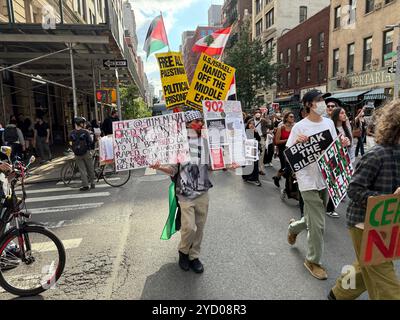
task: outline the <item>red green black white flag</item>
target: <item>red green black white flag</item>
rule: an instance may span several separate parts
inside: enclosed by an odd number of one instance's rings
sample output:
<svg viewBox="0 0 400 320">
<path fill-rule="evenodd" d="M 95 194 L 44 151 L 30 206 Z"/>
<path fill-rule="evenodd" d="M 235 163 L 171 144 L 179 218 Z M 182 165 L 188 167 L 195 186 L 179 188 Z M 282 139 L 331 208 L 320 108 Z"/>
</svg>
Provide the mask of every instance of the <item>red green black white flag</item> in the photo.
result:
<svg viewBox="0 0 400 320">
<path fill-rule="evenodd" d="M 144 45 L 143 49 L 147 54 L 148 59 L 149 55 L 164 48 L 164 47 L 168 46 L 168 41 L 163 20 L 162 15 L 159 15 L 154 19 L 149 27 Z"/>
</svg>

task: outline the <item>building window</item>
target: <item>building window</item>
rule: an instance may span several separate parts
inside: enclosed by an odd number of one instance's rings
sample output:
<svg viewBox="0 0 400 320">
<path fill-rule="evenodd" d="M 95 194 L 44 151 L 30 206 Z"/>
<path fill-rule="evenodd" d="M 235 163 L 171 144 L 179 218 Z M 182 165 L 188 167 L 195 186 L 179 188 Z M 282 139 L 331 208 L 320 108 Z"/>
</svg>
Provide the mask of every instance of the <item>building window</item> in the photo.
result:
<svg viewBox="0 0 400 320">
<path fill-rule="evenodd" d="M 283 52 L 280 52 L 279 57 L 279 63 L 281 63 L 282 65 L 283 61 Z"/>
<path fill-rule="evenodd" d="M 311 64 L 307 64 L 306 67 L 306 81 L 309 82 L 311 81 Z"/>
<path fill-rule="evenodd" d="M 321 83 L 324 81 L 325 76 L 324 69 L 324 65 L 323 61 L 319 61 L 318 64 L 318 82 Z"/>
<path fill-rule="evenodd" d="M 393 29 L 385 32 L 384 31 L 383 38 L 383 43 L 382 62 L 383 67 L 385 64 L 384 55 L 392 52 L 393 50 L 393 43 L 394 31 Z"/>
<path fill-rule="evenodd" d="M 307 6 L 300 6 L 299 18 L 299 22 L 301 23 L 305 21 L 306 19 L 307 21 Z"/>
<path fill-rule="evenodd" d="M 356 44 L 352 43 L 348 45 L 347 54 L 347 73 L 350 74 L 354 72 L 354 61 L 355 45 Z"/>
<path fill-rule="evenodd" d="M 324 32 L 320 32 L 322 33 L 319 33 L 319 49 L 324 49 L 325 45 L 325 41 Z"/>
<path fill-rule="evenodd" d="M 272 52 L 273 48 L 273 39 L 271 39 L 267 41 L 266 44 L 266 50 Z"/>
<path fill-rule="evenodd" d="M 296 59 L 299 60 L 300 60 L 301 56 L 301 43 L 298 43 L 296 46 Z"/>
<path fill-rule="evenodd" d="M 301 80 L 300 70 L 298 67 L 296 70 L 296 85 L 300 85 L 300 78 Z"/>
<path fill-rule="evenodd" d="M 274 23 L 274 9 L 271 9 L 266 15 L 266 29 L 270 28 Z"/>
<path fill-rule="evenodd" d="M 291 71 L 287 72 L 287 87 L 290 88 L 291 86 L 291 72 L 289 72 Z"/>
<path fill-rule="evenodd" d="M 372 12 L 374 9 L 374 0 L 366 0 L 366 7 L 365 12 L 366 14 Z"/>
<path fill-rule="evenodd" d="M 255 7 L 256 5 L 256 14 L 258 14 L 261 10 L 262 4 L 262 0 L 256 0 Z"/>
<path fill-rule="evenodd" d="M 368 70 L 371 68 L 372 56 L 372 37 L 370 37 L 364 39 L 363 54 L 363 71 Z"/>
<path fill-rule="evenodd" d="M 287 63 L 290 64 L 291 62 L 291 49 L 289 49 L 291 48 L 287 49 Z"/>
<path fill-rule="evenodd" d="M 334 16 L 335 14 L 334 21 L 334 27 L 335 29 L 340 27 L 341 13 L 341 6 L 339 6 L 334 9 Z"/>
<path fill-rule="evenodd" d="M 256 37 L 259 37 L 261 35 L 262 29 L 262 19 L 256 23 Z"/>
<path fill-rule="evenodd" d="M 333 70 L 332 74 L 334 78 L 337 74 L 339 70 L 339 49 L 335 49 L 333 52 Z"/>
<path fill-rule="evenodd" d="M 78 11 L 81 16 L 82 14 L 82 0 L 77 0 L 77 11 Z"/>
<path fill-rule="evenodd" d="M 349 0 L 349 17 L 348 24 L 354 24 L 356 20 L 356 0 Z"/>
<path fill-rule="evenodd" d="M 307 56 L 311 56 L 312 46 L 312 38 L 309 38 L 307 42 Z"/>
</svg>

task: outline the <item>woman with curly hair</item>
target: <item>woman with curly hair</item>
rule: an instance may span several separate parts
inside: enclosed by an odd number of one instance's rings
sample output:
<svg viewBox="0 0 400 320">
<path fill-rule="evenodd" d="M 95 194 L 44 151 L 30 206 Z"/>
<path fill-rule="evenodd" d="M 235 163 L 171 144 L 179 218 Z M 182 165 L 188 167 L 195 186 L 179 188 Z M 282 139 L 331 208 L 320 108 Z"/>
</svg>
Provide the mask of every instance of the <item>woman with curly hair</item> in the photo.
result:
<svg viewBox="0 0 400 320">
<path fill-rule="evenodd" d="M 368 198 L 374 196 L 393 194 L 400 194 L 400 100 L 391 102 L 382 108 L 377 115 L 377 121 L 375 135 L 376 145 L 362 157 L 358 164 L 348 189 L 348 194 L 350 201 L 347 211 L 347 224 L 352 239 L 357 261 L 353 265 L 356 271 L 356 284 L 354 289 L 342 287 L 343 275 L 337 280 L 336 284 L 329 294 L 328 299 L 335 300 L 349 300 L 358 298 L 363 292 L 367 291 L 371 300 L 400 300 L 400 282 L 396 275 L 393 262 L 385 262 L 378 265 L 360 266 L 361 245 Z"/>
</svg>

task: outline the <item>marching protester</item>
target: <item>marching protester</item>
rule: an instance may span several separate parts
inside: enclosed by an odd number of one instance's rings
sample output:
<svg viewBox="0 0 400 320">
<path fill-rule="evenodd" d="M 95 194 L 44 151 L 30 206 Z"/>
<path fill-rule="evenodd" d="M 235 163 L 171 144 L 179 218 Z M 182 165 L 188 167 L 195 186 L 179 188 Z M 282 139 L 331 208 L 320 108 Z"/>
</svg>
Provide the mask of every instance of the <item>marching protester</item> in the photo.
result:
<svg viewBox="0 0 400 320">
<path fill-rule="evenodd" d="M 268 130 L 267 125 L 267 121 L 262 116 L 261 110 L 257 108 L 254 112 L 254 122 L 255 128 L 257 131 L 260 137 L 260 148 L 261 150 L 260 159 L 264 159 L 265 152 L 266 148 L 266 141 Z M 265 175 L 265 171 L 264 167 L 263 160 L 259 162 L 259 174 L 261 175 Z"/>
<path fill-rule="evenodd" d="M 274 183 L 279 189 L 280 185 L 280 180 L 285 171 L 286 163 L 284 152 L 291 131 L 295 123 L 295 117 L 293 112 L 285 112 L 283 118 L 282 125 L 278 127 L 275 136 L 275 144 L 278 148 L 278 155 L 280 162 L 280 168 L 275 176 L 273 177 Z"/>
<path fill-rule="evenodd" d="M 50 130 L 49 125 L 45 122 L 44 121 L 42 116 L 37 116 L 36 119 L 36 123 L 34 127 L 34 146 L 37 150 L 40 158 L 41 158 L 41 163 L 47 163 L 45 162 L 51 161 L 51 153 L 49 145 L 50 134 Z"/>
<path fill-rule="evenodd" d="M 251 174 L 246 175 L 242 175 L 242 177 L 244 181 L 257 186 L 261 186 L 262 185 L 259 179 L 259 163 L 260 159 L 253 163 L 253 170 Z M 260 144 L 261 138 L 258 132 L 255 127 L 254 121 L 255 120 L 251 119 L 247 122 L 245 129 L 246 129 L 247 138 L 250 139 L 254 139 L 258 141 L 259 147 L 258 149 L 261 151 Z"/>
<path fill-rule="evenodd" d="M 364 144 L 366 136 L 366 130 L 367 126 L 366 121 L 364 117 L 364 108 L 358 110 L 355 118 L 354 121 L 353 136 L 358 139 L 357 140 L 357 144 L 355 152 L 355 157 L 358 157 L 359 151 L 362 157 L 364 154 Z"/>
<path fill-rule="evenodd" d="M 269 109 L 267 109 L 267 111 L 263 116 L 265 119 L 267 123 L 267 130 L 266 145 L 265 154 L 263 160 L 263 164 L 267 167 L 273 167 L 272 163 L 274 152 L 274 142 L 273 144 L 274 136 L 274 124 L 270 116 L 269 115 Z"/>
<path fill-rule="evenodd" d="M 327 191 L 326 186 L 320 173 L 316 161 L 296 172 L 297 181 L 304 203 L 304 217 L 299 220 L 291 219 L 288 230 L 288 241 L 290 245 L 294 245 L 298 234 L 306 229 L 308 233 L 307 240 L 307 253 L 304 265 L 309 272 L 316 278 L 322 280 L 327 279 L 327 273 L 325 269 L 321 264 L 322 256 L 324 249 L 324 243 L 323 236 L 325 225 L 325 217 L 327 198 Z M 303 98 L 303 103 L 308 115 L 306 118 L 295 124 L 291 131 L 289 138 L 286 144 L 288 148 L 298 143 L 307 143 L 309 136 L 328 130 L 334 140 L 337 136 L 336 130 L 332 120 L 322 117 L 326 109 L 326 105 L 323 93 L 315 89 L 306 93 Z M 349 141 L 342 140 L 347 145 Z"/>
<path fill-rule="evenodd" d="M 363 227 L 366 215 L 366 209 L 368 198 L 372 196 L 395 194 L 400 194 L 400 101 L 394 101 L 383 107 L 377 118 L 377 123 L 375 132 L 377 144 L 361 158 L 357 165 L 347 192 L 350 199 L 346 217 L 349 230 L 357 260 L 353 265 L 356 271 L 354 288 L 342 288 L 342 276 L 337 280 L 335 285 L 329 294 L 328 299 L 333 300 L 350 300 L 358 298 L 361 294 L 367 291 L 370 299 L 391 300 L 400 300 L 400 282 L 398 278 L 392 261 L 370 266 L 360 266 L 361 252 L 361 245 L 363 234 Z"/>
<path fill-rule="evenodd" d="M 179 265 L 183 270 L 187 271 L 191 269 L 196 273 L 202 273 L 204 269 L 203 265 L 199 259 L 205 224 L 207 219 L 209 202 L 208 190 L 213 186 L 209 179 L 209 175 L 208 156 L 203 142 L 202 131 L 204 124 L 202 114 L 198 111 L 187 111 L 185 115 L 188 132 L 188 137 L 191 154 L 191 161 L 186 163 L 182 163 L 175 165 L 162 165 L 158 162 L 149 167 L 161 171 L 176 179 L 176 192 L 181 210 L 181 239 L 178 250 L 179 256 Z M 235 163 L 230 169 L 235 169 L 238 167 Z"/>
<path fill-rule="evenodd" d="M 82 117 L 78 117 L 74 119 L 75 129 L 70 132 L 69 138 L 72 143 L 71 147 L 75 155 L 75 160 L 79 170 L 81 176 L 82 184 L 80 191 L 87 191 L 95 188 L 95 175 L 93 161 L 90 151 L 93 147 L 93 142 L 90 131 L 86 129 L 86 119 Z M 90 182 L 90 188 L 88 187 Z"/>
<path fill-rule="evenodd" d="M 11 154 L 11 160 L 14 161 L 17 157 L 22 158 L 23 154 L 24 151 L 25 153 L 25 142 L 22 131 L 17 127 L 17 121 L 15 117 L 12 117 L 9 123 L 4 130 L 2 135 L 2 139 L 5 144 L 5 145 L 10 146 L 12 151 Z"/>
</svg>

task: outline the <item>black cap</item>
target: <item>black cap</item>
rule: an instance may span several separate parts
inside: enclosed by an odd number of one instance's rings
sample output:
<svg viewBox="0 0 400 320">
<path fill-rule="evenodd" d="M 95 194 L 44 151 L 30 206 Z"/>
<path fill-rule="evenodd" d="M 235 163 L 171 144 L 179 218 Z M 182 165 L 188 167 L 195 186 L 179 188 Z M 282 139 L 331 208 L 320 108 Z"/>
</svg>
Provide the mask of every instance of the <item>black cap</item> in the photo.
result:
<svg viewBox="0 0 400 320">
<path fill-rule="evenodd" d="M 339 99 L 331 97 L 327 97 L 329 98 L 325 99 L 326 104 L 327 103 L 332 102 L 336 103 L 339 107 L 342 107 L 343 104 Z"/>
<path fill-rule="evenodd" d="M 313 89 L 309 91 L 304 95 L 302 100 L 303 104 L 314 101 L 317 98 L 321 97 L 325 99 L 326 98 L 332 95 L 329 93 L 325 93 L 325 94 L 321 92 L 322 91 L 315 89 Z"/>
</svg>

